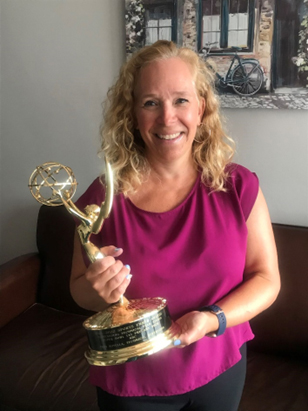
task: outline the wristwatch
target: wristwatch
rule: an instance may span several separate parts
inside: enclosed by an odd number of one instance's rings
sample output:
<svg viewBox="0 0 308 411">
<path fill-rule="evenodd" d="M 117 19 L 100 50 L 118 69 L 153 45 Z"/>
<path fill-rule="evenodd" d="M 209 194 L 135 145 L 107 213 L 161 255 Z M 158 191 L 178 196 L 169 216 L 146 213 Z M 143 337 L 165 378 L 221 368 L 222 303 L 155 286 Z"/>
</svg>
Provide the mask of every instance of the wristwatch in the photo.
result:
<svg viewBox="0 0 308 411">
<path fill-rule="evenodd" d="M 218 329 L 216 332 L 207 334 L 207 336 L 212 337 L 216 337 L 221 335 L 225 332 L 226 328 L 226 319 L 225 315 L 223 311 L 219 306 L 215 305 L 208 305 L 210 306 L 205 306 L 200 308 L 199 311 L 207 311 L 212 313 L 216 315 L 218 319 L 219 325 Z"/>
</svg>

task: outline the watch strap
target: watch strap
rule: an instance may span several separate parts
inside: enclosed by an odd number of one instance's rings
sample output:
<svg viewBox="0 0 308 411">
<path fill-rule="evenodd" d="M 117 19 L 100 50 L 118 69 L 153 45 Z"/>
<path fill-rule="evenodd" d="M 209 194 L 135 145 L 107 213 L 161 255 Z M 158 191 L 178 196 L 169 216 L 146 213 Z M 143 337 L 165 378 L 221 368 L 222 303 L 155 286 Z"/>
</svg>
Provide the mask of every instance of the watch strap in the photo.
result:
<svg viewBox="0 0 308 411">
<path fill-rule="evenodd" d="M 226 321 L 226 317 L 223 311 L 219 306 L 215 305 L 208 305 L 210 306 L 205 306 L 200 308 L 199 311 L 207 311 L 212 313 L 216 315 L 219 323 L 219 326 L 217 331 L 213 333 L 208 334 L 208 336 L 215 337 L 222 335 L 225 332 L 227 323 Z"/>
</svg>

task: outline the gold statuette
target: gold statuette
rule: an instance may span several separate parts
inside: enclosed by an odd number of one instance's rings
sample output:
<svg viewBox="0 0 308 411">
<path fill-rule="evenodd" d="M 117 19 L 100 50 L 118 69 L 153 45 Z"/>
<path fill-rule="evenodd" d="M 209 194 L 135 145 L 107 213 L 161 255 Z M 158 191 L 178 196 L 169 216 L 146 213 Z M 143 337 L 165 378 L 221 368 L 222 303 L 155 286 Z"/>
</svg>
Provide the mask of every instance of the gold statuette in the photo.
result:
<svg viewBox="0 0 308 411">
<path fill-rule="evenodd" d="M 160 297 L 128 300 L 123 295 L 118 303 L 112 304 L 107 309 L 92 316 L 85 321 L 83 325 L 87 332 L 89 347 L 85 354 L 88 361 L 91 365 L 106 366 L 120 364 L 138 359 L 155 353 L 171 345 L 180 333 L 179 326 L 171 320 L 166 300 Z M 36 167 L 29 180 L 29 187 L 33 196 L 38 202 L 50 206 L 58 206 L 63 204 L 69 212 L 80 220 L 80 225 L 76 228 L 81 242 L 91 262 L 104 258 L 103 252 L 90 241 L 91 235 L 99 233 L 105 220 L 109 215 L 112 208 L 113 198 L 113 173 L 110 165 L 106 160 L 106 191 L 105 200 L 100 206 L 91 204 L 85 207 L 84 211 L 79 210 L 71 199 L 76 192 L 77 182 L 71 169 L 58 163 L 48 162 Z"/>
</svg>

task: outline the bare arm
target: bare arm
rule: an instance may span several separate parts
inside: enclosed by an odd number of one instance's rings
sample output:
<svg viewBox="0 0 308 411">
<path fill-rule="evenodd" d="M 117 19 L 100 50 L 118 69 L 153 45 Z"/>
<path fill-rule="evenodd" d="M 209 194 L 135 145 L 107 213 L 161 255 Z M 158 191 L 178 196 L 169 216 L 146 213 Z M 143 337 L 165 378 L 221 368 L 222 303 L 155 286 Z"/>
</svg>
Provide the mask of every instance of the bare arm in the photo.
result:
<svg viewBox="0 0 308 411">
<path fill-rule="evenodd" d="M 261 190 L 260 190 L 254 206 L 247 221 L 248 234 L 248 238 L 244 280 L 240 286 L 215 304 L 222 308 L 226 316 L 227 322 L 227 327 L 231 327 L 247 321 L 254 317 L 267 308 L 275 301 L 280 289 L 280 280 L 276 248 L 270 219 L 266 203 Z M 180 337 L 181 343 L 181 347 L 187 345 L 201 338 L 206 334 L 214 332 L 218 329 L 218 321 L 216 315 L 208 312 L 202 312 L 194 311 L 180 318 L 178 321 L 182 327 L 183 332 Z"/>
<path fill-rule="evenodd" d="M 270 306 L 276 299 L 280 289 L 280 279 L 276 247 L 270 219 L 266 203 L 261 190 L 260 190 L 255 204 L 247 221 L 248 237 L 246 260 L 243 284 L 234 291 L 228 296 L 217 303 L 226 313 L 228 327 L 236 325 L 249 320 Z"/>
<path fill-rule="evenodd" d="M 102 248 L 102 252 L 106 257 L 91 264 L 87 268 L 84 262 L 82 252 L 82 247 L 77 232 L 75 232 L 74 249 L 70 282 L 70 289 L 72 296 L 78 305 L 86 309 L 94 311 L 102 311 L 109 305 L 118 301 L 120 297 L 125 291 L 130 281 L 127 277 L 129 270 L 120 260 L 114 259 L 121 255 L 123 251 L 112 246 Z"/>
</svg>

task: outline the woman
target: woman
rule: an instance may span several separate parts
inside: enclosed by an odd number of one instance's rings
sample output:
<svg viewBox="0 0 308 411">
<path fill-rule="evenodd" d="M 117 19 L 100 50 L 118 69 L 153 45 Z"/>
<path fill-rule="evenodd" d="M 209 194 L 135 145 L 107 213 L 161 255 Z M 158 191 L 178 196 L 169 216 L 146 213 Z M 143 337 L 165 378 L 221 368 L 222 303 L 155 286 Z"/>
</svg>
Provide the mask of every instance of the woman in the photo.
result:
<svg viewBox="0 0 308 411">
<path fill-rule="evenodd" d="M 101 311 L 124 295 L 129 299 L 161 296 L 166 298 L 172 318 L 180 325 L 182 332 L 173 349 L 166 350 L 131 363 L 109 367 L 91 367 L 90 381 L 98 387 L 99 404 L 102 410 L 216 410 L 232 411 L 238 408 L 245 377 L 245 343 L 253 337 L 248 321 L 273 303 L 277 296 L 280 285 L 276 251 L 268 211 L 256 176 L 245 168 L 231 163 L 232 143 L 223 132 L 219 116 L 217 99 L 212 88 L 212 77 L 205 65 L 192 50 L 176 47 L 172 42 L 159 41 L 137 52 L 123 67 L 118 80 L 109 92 L 109 105 L 105 113 L 102 148 L 113 168 L 117 192 L 110 217 L 105 222 L 102 230 L 95 240 L 107 257 L 87 266 L 83 260 L 80 243 L 76 238 L 71 280 L 71 292 L 77 303 L 87 309 Z M 96 180 L 78 202 L 79 208 L 93 203 L 100 204 L 105 196 L 102 185 Z"/>
</svg>

